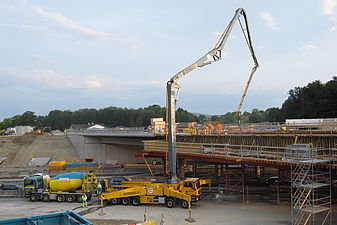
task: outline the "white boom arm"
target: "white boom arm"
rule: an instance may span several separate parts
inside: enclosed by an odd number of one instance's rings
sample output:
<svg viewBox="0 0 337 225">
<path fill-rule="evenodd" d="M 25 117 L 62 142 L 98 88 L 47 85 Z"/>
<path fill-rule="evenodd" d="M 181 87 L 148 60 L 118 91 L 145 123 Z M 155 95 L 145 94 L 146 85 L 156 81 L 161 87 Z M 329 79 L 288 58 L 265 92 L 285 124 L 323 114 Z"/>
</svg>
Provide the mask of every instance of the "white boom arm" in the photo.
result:
<svg viewBox="0 0 337 225">
<path fill-rule="evenodd" d="M 249 84 L 253 75 L 259 66 L 252 44 L 248 24 L 246 13 L 243 8 L 239 8 L 230 22 L 218 40 L 214 48 L 207 53 L 198 60 L 191 65 L 182 70 L 175 75 L 167 82 L 166 95 L 167 99 L 168 127 L 168 144 L 169 166 L 169 175 L 171 179 L 171 183 L 177 183 L 176 160 L 176 124 L 175 119 L 176 105 L 175 90 L 179 88 L 177 81 L 183 76 L 197 68 L 205 66 L 217 61 L 221 59 L 221 54 L 225 44 L 234 26 L 236 21 L 239 21 L 255 65 L 251 71 L 243 96 L 242 96 L 238 110 L 239 111 L 240 109 Z M 244 28 L 239 18 L 242 14 L 243 18 L 244 16 L 245 26 Z"/>
</svg>

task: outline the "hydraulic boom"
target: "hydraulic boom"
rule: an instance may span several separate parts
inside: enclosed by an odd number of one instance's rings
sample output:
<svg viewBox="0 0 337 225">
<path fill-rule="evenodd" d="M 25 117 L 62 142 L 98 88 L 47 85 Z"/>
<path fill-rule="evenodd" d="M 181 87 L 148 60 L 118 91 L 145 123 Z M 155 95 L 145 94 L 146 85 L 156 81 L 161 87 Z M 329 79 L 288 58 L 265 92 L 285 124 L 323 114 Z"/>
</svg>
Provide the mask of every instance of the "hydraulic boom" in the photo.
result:
<svg viewBox="0 0 337 225">
<path fill-rule="evenodd" d="M 238 112 L 239 112 L 243 101 L 247 91 L 249 85 L 253 75 L 259 66 L 253 47 L 250 34 L 246 12 L 243 8 L 239 8 L 230 22 L 218 40 L 214 48 L 208 52 L 198 60 L 189 66 L 184 69 L 180 71 L 170 79 L 167 83 L 166 92 L 167 90 L 167 102 L 168 136 L 168 145 L 169 167 L 169 175 L 171 178 L 171 183 L 176 183 L 178 179 L 177 180 L 176 163 L 176 125 L 175 121 L 176 103 L 175 92 L 179 87 L 178 80 L 183 76 L 197 68 L 205 66 L 220 60 L 222 56 L 222 51 L 227 40 L 236 22 L 239 21 L 242 30 L 246 41 L 254 62 L 254 66 L 251 71 L 249 77 L 247 84 L 238 107 Z M 244 20 L 244 26 L 240 20 L 240 16 L 243 16 Z"/>
</svg>

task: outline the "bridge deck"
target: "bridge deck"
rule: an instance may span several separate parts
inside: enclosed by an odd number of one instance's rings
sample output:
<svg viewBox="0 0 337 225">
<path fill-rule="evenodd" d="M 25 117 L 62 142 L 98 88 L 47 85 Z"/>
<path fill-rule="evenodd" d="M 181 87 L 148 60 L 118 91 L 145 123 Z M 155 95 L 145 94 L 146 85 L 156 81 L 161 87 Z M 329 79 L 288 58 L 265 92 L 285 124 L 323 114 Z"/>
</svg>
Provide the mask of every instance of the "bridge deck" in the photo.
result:
<svg viewBox="0 0 337 225">
<path fill-rule="evenodd" d="M 295 163 L 295 158 L 288 154 L 285 147 L 260 146 L 248 145 L 237 145 L 221 144 L 189 143 L 177 142 L 177 159 L 189 159 L 214 162 L 256 165 L 278 168 L 290 168 L 291 164 Z M 144 147 L 143 154 L 150 157 L 165 157 L 167 150 L 167 143 L 164 141 L 144 141 Z M 332 162 L 330 163 L 333 167 L 337 166 L 334 164 L 336 154 L 331 155 L 334 150 L 321 148 L 322 149 L 317 149 L 318 154 L 317 158 L 323 160 Z M 323 163 L 322 166 L 328 166 L 328 163 Z"/>
</svg>

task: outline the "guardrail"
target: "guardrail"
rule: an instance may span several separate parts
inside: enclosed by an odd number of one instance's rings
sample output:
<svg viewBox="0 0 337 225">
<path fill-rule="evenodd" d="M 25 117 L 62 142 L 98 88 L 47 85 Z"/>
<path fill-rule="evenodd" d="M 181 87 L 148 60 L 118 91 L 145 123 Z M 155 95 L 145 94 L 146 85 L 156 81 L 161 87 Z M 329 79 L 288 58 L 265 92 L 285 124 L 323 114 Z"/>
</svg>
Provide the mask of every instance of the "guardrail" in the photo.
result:
<svg viewBox="0 0 337 225">
<path fill-rule="evenodd" d="M 254 134 L 258 133 L 271 134 L 289 134 L 308 133 L 312 134 L 319 133 L 326 133 L 337 134 L 337 121 L 332 123 L 319 123 L 315 124 L 311 123 L 267 123 L 237 124 L 227 124 L 219 126 L 215 125 L 208 125 L 190 128 L 177 128 L 177 135 L 216 135 L 239 134 Z M 121 127 L 117 128 L 106 128 L 100 129 L 78 130 L 71 130 L 67 132 L 72 133 L 80 133 L 89 134 L 93 133 L 98 134 L 144 134 L 165 135 L 165 129 L 156 130 L 149 127 Z"/>
<path fill-rule="evenodd" d="M 147 127 L 124 127 L 122 128 L 110 128 L 96 129 L 92 129 L 84 131 L 84 133 L 93 133 L 91 132 L 100 133 L 145 133 L 149 132 L 147 128 Z"/>
</svg>

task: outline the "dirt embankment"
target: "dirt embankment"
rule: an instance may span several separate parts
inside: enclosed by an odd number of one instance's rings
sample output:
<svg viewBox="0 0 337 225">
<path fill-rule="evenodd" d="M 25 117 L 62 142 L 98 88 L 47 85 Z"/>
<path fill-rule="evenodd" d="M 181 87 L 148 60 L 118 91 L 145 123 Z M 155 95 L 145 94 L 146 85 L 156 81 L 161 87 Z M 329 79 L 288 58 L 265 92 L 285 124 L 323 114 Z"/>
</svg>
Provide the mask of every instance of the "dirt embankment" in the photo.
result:
<svg viewBox="0 0 337 225">
<path fill-rule="evenodd" d="M 63 160 L 72 161 L 78 159 L 78 154 L 69 140 L 66 135 L 25 135 L 21 136 L 4 136 L 0 137 L 0 157 L 5 157 L 6 159 L 0 166 L 1 167 L 23 167 L 27 166 L 28 162 L 34 157 L 51 157 L 51 160 Z"/>
</svg>

